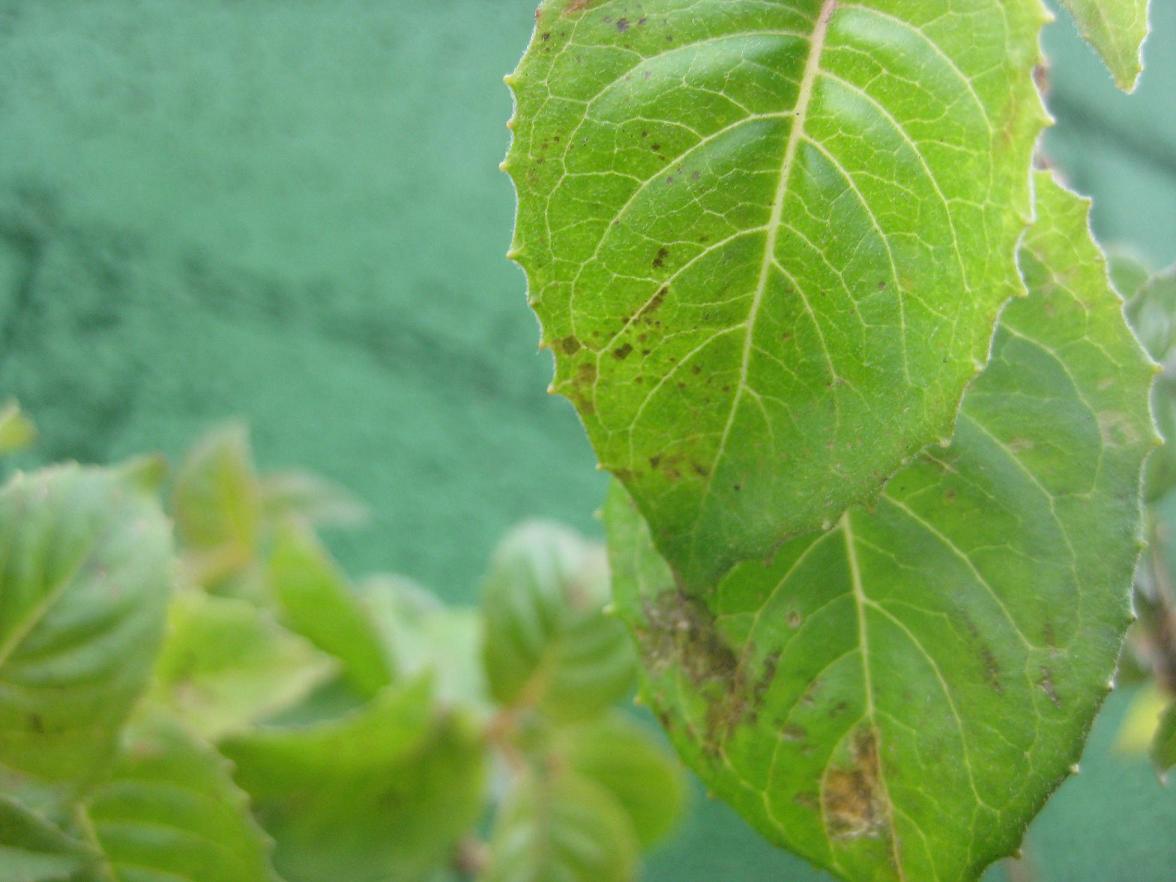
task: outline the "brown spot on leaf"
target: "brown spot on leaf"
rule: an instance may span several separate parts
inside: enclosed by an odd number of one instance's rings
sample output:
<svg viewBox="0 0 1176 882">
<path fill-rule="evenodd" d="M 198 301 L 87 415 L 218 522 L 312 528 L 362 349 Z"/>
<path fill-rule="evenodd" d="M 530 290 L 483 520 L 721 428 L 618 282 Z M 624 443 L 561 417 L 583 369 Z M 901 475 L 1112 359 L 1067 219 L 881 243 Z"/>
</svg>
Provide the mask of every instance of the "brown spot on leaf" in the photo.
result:
<svg viewBox="0 0 1176 882">
<path fill-rule="evenodd" d="M 623 33 L 629 30 L 630 24 L 629 20 L 626 18 L 619 18 L 615 24 L 616 27 L 619 32 Z"/>
<path fill-rule="evenodd" d="M 888 806 L 880 775 L 877 738 L 872 729 L 862 728 L 855 736 L 851 766 L 844 768 L 831 768 L 826 775 L 822 787 L 822 807 L 832 839 L 881 838 L 889 829 Z"/>
<path fill-rule="evenodd" d="M 1047 696 L 1055 707 L 1060 708 L 1062 704 L 1053 681 L 1051 668 L 1042 668 L 1041 677 L 1038 682 L 1038 685 Z"/>
<path fill-rule="evenodd" d="M 569 336 L 564 338 L 560 342 L 560 346 L 565 354 L 571 355 L 577 352 L 581 347 L 580 341 L 574 336 Z"/>
<path fill-rule="evenodd" d="M 628 343 L 626 343 L 613 350 L 613 356 L 618 360 L 624 360 L 632 351 L 633 347 Z"/>
</svg>

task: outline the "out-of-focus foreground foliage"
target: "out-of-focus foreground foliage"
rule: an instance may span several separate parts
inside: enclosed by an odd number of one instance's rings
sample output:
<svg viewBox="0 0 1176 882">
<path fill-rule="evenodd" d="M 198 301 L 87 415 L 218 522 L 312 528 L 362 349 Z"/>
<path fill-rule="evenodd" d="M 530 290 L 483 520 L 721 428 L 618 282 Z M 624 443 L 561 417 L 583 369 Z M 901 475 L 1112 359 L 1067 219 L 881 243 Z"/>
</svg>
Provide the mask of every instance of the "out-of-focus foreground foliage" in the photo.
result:
<svg viewBox="0 0 1176 882">
<path fill-rule="evenodd" d="M 233 425 L 201 439 L 168 484 L 166 463 L 150 456 L 108 470 L 65 465 L 13 477 L 0 495 L 0 882 L 39 882 L 169 878 L 195 882 L 484 880 L 617 882 L 634 878 L 641 851 L 671 829 L 684 803 L 685 785 L 678 763 L 653 735 L 615 707 L 632 689 L 634 661 L 624 630 L 606 614 L 607 572 L 602 549 L 557 524 L 531 523 L 508 535 L 491 562 L 480 609 L 449 608 L 404 579 L 382 575 L 351 584 L 316 537 L 316 527 L 361 519 L 364 511 L 340 490 L 304 473 L 258 474 L 244 429 Z M 13 404 L 0 414 L 0 447 L 13 450 L 34 440 L 31 425 Z"/>
</svg>

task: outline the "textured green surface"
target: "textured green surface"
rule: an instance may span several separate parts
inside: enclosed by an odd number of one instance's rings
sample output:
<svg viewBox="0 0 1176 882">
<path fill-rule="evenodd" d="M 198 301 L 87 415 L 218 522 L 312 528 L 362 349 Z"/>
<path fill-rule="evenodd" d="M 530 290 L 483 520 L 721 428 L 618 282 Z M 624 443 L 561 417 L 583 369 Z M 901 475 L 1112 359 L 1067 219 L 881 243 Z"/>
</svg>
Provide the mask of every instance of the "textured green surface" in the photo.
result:
<svg viewBox="0 0 1176 882">
<path fill-rule="evenodd" d="M 1128 91 L 1133 89 L 1142 71 L 1142 44 L 1148 32 L 1148 0 L 1061 0 L 1073 15 L 1084 38 L 1099 52 L 1119 87 Z"/>
<path fill-rule="evenodd" d="M 874 2 L 728 3 L 551 0 L 541 5 L 531 46 L 514 76 L 516 136 L 505 164 L 518 190 L 519 208 L 512 253 L 527 272 L 530 298 L 556 361 L 555 388 L 575 403 L 603 465 L 623 481 L 649 522 L 658 546 L 688 584 L 706 585 L 738 561 L 765 556 L 783 540 L 835 518 L 848 505 L 872 498 L 900 463 L 928 443 L 949 437 L 963 387 L 984 363 L 998 309 L 1023 288 L 1016 267 L 1016 243 L 1029 217 L 1028 159 L 1046 119 L 1032 77 L 1045 10 L 1037 0 L 951 4 Z"/>
<path fill-rule="evenodd" d="M 90 864 L 92 855 L 79 843 L 70 839 L 61 831 L 21 806 L 0 796 L 0 882 L 68 882 Z"/>
<path fill-rule="evenodd" d="M 16 475 L 0 493 L 0 784 L 7 793 L 45 785 L 68 797 L 81 793 L 106 771 L 112 759 L 118 734 L 146 682 L 162 635 L 173 575 L 169 527 L 155 501 L 107 473 L 67 465 L 32 476 Z"/>
<path fill-rule="evenodd" d="M 231 781 L 229 764 L 212 749 L 187 734 L 173 722 L 160 720 L 137 725 L 128 734 L 126 749 L 110 780 L 103 784 L 80 816 L 80 823 L 95 849 L 101 853 L 105 866 L 83 882 L 268 882 L 274 879 L 269 862 L 270 843 L 248 813 L 246 795 Z"/>
<path fill-rule="evenodd" d="M 834 529 L 793 540 L 770 564 L 740 564 L 703 599 L 686 596 L 653 549 L 623 490 L 614 489 L 607 511 L 617 601 L 639 640 L 648 676 L 644 693 L 691 764 L 711 786 L 766 834 L 848 879 L 974 879 L 991 861 L 1017 850 L 1026 824 L 1080 756 L 1081 740 L 1106 692 L 1129 616 L 1129 589 L 1138 547 L 1140 466 L 1154 443 L 1147 403 L 1153 368 L 1123 320 L 1121 299 L 1108 288 L 1104 263 L 1087 232 L 1087 206 L 1042 174 L 1037 177 L 1038 218 L 1021 250 L 1031 296 L 1005 310 L 987 369 L 968 391 L 951 447 L 927 451 L 892 479 L 874 510 L 852 509 Z"/>
<path fill-rule="evenodd" d="M 350 572 L 401 570 L 453 601 L 472 601 L 491 550 L 510 526 L 528 516 L 558 517 L 588 530 L 605 486 L 569 404 L 542 394 L 552 372 L 523 299 L 522 275 L 505 260 L 514 207 L 510 181 L 496 169 L 506 149 L 511 101 L 500 77 L 515 66 L 534 24 L 532 0 L 210 0 L 197 4 L 175 0 L 0 0 L 0 402 L 17 395 L 43 431 L 28 464 L 69 456 L 104 461 L 154 448 L 176 456 L 209 426 L 235 414 L 251 422 L 258 456 L 265 467 L 298 465 L 326 474 L 363 498 L 375 515 L 368 528 L 330 537 Z M 1063 12 L 1046 33 L 1056 127 L 1046 134 L 1050 155 L 1083 192 L 1095 193 L 1094 227 L 1104 242 L 1127 242 L 1157 267 L 1176 261 L 1176 51 L 1176 4 L 1158 2 L 1145 55 L 1149 66 L 1133 96 L 1123 96 Z M 1028 848 L 1038 882 L 1167 882 L 1176 859 L 1176 791 L 1159 789 L 1149 762 L 1109 753 L 1125 696 L 1114 694 L 1076 777 L 1068 782 L 1032 828 Z M 683 831 L 647 863 L 647 882 L 810 882 L 829 878 L 766 844 L 700 788 Z"/>
</svg>

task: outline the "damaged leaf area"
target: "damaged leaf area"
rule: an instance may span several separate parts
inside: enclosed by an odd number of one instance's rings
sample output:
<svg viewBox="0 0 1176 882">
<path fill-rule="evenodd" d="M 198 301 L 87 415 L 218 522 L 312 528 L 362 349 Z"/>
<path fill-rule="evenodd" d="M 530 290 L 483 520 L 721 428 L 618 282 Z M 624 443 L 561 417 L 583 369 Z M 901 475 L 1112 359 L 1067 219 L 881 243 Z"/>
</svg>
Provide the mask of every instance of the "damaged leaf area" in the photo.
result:
<svg viewBox="0 0 1176 882">
<path fill-rule="evenodd" d="M 963 389 L 984 363 L 999 308 L 1024 289 L 1016 267 L 1016 244 L 1030 217 L 1029 159 L 1046 117 L 1030 73 L 1039 60 L 1038 32 L 1047 15 L 1039 0 L 974 0 L 965 4 L 828 0 L 735 3 L 728 0 L 547 0 L 539 8 L 533 42 L 509 83 L 515 95 L 514 140 L 505 165 L 519 196 L 512 255 L 527 272 L 530 298 L 556 366 L 553 388 L 575 403 L 603 466 L 620 478 L 649 522 L 658 547 L 688 586 L 709 585 L 738 561 L 765 557 L 785 540 L 836 520 L 847 506 L 873 499 L 900 464 L 930 442 L 950 438 Z"/>
<path fill-rule="evenodd" d="M 1020 258 L 1031 295 L 1010 305 L 1002 316 L 989 366 L 967 391 L 951 446 L 928 448 L 893 478 L 874 506 L 849 509 L 833 528 L 792 539 L 769 562 L 745 561 L 705 592 L 687 591 L 655 549 L 648 527 L 625 490 L 615 482 L 606 513 L 618 610 L 638 640 L 644 663 L 643 693 L 685 758 L 715 793 L 731 803 L 766 836 L 848 880 L 975 880 L 990 862 L 1014 852 L 1029 821 L 1077 761 L 1085 734 L 1107 690 L 1129 616 L 1129 593 L 1138 544 L 1141 463 L 1157 442 L 1147 403 L 1154 368 L 1124 322 L 1121 299 L 1109 288 L 1104 261 L 1088 232 L 1087 205 L 1041 173 L 1036 178 L 1038 220 L 1026 238 Z"/>
</svg>

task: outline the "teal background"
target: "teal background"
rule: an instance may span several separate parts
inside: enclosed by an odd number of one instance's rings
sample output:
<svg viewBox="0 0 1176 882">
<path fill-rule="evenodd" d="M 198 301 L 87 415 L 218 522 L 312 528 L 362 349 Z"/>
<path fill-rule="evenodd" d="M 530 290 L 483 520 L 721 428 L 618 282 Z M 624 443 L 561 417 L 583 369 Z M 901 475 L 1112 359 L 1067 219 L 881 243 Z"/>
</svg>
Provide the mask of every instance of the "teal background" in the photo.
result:
<svg viewBox="0 0 1176 882">
<path fill-rule="evenodd" d="M 311 467 L 353 490 L 376 514 L 366 528 L 330 536 L 332 546 L 354 574 L 391 569 L 416 577 L 453 602 L 472 601 L 488 551 L 509 525 L 525 517 L 546 515 L 598 534 L 592 515 L 605 485 L 569 404 L 543 394 L 551 369 L 524 301 L 522 274 L 503 258 L 510 236 L 514 193 L 497 166 L 507 147 L 510 99 L 500 77 L 512 69 L 530 34 L 533 0 L 0 0 L 0 399 L 19 398 L 42 428 L 42 442 L 20 465 L 70 458 L 103 463 L 149 449 L 176 455 L 204 428 L 233 415 L 249 421 L 263 465 Z M 1064 18 L 1047 30 L 1056 128 L 1047 137 L 1046 152 L 1078 189 L 1095 195 L 1094 228 L 1104 243 L 1127 245 L 1157 266 L 1176 261 L 1176 4 L 1159 2 L 1147 54 L 1150 67 L 1136 95 L 1122 96 Z M 1097 724 L 1080 775 L 1066 784 L 1030 830 L 1027 862 L 1013 878 L 1067 882 L 1170 882 L 1176 878 L 1176 792 L 1161 789 L 1145 763 L 1109 748 L 1128 696 L 1117 692 Z M 679 836 L 650 858 L 644 878 L 652 882 L 798 882 L 829 878 L 763 843 L 722 806 L 699 796 Z"/>
</svg>

